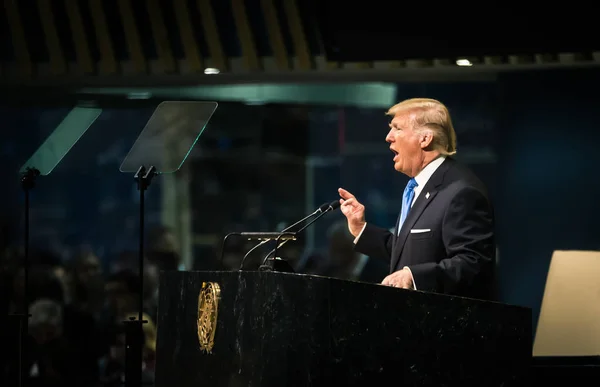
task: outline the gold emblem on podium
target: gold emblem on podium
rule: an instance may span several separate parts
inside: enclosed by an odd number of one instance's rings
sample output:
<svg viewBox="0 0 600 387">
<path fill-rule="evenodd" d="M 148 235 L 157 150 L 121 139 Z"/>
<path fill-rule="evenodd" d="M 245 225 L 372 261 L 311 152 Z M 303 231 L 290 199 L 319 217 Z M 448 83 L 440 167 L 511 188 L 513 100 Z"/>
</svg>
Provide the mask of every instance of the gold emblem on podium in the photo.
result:
<svg viewBox="0 0 600 387">
<path fill-rule="evenodd" d="M 215 282 L 203 282 L 198 298 L 198 308 L 197 329 L 200 348 L 207 353 L 211 353 L 213 347 L 217 321 L 218 305 L 220 298 L 220 286 Z"/>
</svg>

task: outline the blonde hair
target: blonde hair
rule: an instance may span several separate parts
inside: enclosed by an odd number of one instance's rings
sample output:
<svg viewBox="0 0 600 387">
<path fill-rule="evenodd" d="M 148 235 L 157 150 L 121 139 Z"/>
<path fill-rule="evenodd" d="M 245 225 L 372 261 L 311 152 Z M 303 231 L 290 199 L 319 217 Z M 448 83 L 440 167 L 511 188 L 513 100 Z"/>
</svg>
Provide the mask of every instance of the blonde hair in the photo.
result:
<svg viewBox="0 0 600 387">
<path fill-rule="evenodd" d="M 386 115 L 394 116 L 399 113 L 403 112 L 414 113 L 413 118 L 413 130 L 420 131 L 426 128 L 433 132 L 433 137 L 432 146 L 443 155 L 449 156 L 456 154 L 456 134 L 451 119 L 450 114 L 446 106 L 437 100 L 424 98 L 413 98 L 401 102 L 391 107 L 386 113 Z"/>
</svg>

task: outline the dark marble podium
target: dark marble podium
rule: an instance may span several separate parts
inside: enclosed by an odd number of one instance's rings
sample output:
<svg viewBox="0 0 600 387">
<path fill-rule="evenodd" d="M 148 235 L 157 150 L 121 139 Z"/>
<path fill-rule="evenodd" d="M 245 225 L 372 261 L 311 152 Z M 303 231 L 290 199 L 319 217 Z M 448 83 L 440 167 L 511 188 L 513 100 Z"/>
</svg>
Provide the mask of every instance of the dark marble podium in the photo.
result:
<svg viewBox="0 0 600 387">
<path fill-rule="evenodd" d="M 316 276 L 271 272 L 166 272 L 161 275 L 158 315 L 156 387 L 239 386 L 369 386 L 378 383 L 399 386 L 522 386 L 530 367 L 532 349 L 531 314 L 530 309 L 495 303 Z M 209 354 L 201 348 L 197 328 L 199 294 L 203 283 L 217 283 L 221 289 L 214 334 L 214 346 Z"/>
</svg>

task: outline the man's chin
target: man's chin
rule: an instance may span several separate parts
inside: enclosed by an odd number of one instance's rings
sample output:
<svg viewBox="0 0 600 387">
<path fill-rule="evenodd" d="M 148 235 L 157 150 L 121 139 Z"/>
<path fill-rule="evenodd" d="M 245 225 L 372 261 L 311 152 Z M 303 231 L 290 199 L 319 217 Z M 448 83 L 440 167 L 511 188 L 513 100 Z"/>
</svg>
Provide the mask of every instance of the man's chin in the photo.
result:
<svg viewBox="0 0 600 387">
<path fill-rule="evenodd" d="M 402 166 L 398 165 L 399 164 L 394 164 L 394 169 L 398 172 L 403 174 L 409 176 L 409 174 L 403 170 Z"/>
</svg>

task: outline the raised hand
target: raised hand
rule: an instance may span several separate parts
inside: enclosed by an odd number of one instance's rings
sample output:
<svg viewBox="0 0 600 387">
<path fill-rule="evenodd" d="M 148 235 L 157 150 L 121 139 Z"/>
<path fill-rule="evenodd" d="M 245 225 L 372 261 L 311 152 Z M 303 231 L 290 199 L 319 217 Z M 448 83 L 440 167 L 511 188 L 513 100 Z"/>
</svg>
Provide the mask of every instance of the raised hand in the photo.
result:
<svg viewBox="0 0 600 387">
<path fill-rule="evenodd" d="M 340 201 L 341 206 L 340 208 L 342 212 L 347 218 L 349 231 L 353 236 L 357 237 L 364 227 L 365 223 L 365 206 L 360 203 L 353 194 L 342 188 L 338 188 L 338 192 L 341 198 Z"/>
</svg>

